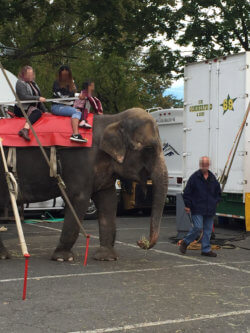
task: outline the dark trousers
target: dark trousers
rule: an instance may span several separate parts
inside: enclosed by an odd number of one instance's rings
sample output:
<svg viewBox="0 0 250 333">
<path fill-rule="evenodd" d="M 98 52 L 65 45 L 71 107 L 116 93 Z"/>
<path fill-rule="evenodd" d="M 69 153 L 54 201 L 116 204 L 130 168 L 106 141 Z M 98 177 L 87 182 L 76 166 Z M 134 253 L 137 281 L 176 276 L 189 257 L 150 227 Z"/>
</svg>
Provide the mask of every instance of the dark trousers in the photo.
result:
<svg viewBox="0 0 250 333">
<path fill-rule="evenodd" d="M 42 111 L 38 109 L 36 109 L 33 111 L 32 112 L 28 118 L 30 121 L 32 125 L 42 116 Z M 14 108 L 14 112 L 17 117 L 23 117 L 23 115 L 21 109 L 15 106 Z"/>
</svg>

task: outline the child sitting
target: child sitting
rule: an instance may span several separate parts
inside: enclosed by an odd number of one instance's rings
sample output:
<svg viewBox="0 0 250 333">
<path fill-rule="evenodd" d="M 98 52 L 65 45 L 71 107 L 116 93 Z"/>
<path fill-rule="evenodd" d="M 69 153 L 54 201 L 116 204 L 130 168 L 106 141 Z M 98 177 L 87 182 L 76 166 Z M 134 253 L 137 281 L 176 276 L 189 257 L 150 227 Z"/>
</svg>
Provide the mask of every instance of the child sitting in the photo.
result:
<svg viewBox="0 0 250 333">
<path fill-rule="evenodd" d="M 90 129 L 91 125 L 87 122 L 88 115 L 91 111 L 91 106 L 93 109 L 93 113 L 98 114 L 98 115 L 103 114 L 102 104 L 101 103 L 99 99 L 95 97 L 92 97 L 92 93 L 93 93 L 95 88 L 94 83 L 93 81 L 88 81 L 83 83 L 83 89 L 80 94 L 79 99 L 75 101 L 74 106 L 76 109 L 82 112 L 82 117 L 79 126 L 82 127 Z"/>
</svg>

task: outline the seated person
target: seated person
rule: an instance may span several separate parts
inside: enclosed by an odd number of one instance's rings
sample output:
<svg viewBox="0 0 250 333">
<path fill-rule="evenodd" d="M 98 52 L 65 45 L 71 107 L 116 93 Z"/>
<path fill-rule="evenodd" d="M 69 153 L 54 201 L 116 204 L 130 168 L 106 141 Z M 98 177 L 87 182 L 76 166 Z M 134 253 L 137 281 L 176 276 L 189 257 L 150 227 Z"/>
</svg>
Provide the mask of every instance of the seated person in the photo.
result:
<svg viewBox="0 0 250 333">
<path fill-rule="evenodd" d="M 79 133 L 79 124 L 82 114 L 80 111 L 73 107 L 74 101 L 62 101 L 58 102 L 53 102 L 51 110 L 54 115 L 62 116 L 71 117 L 71 120 L 73 133 L 70 138 L 71 141 L 82 143 L 87 142 L 87 139 L 82 137 Z M 57 98 L 67 98 L 74 97 L 76 91 L 76 87 L 73 79 L 71 70 L 68 66 L 64 65 L 59 68 L 57 80 L 53 83 L 53 96 Z"/>
<path fill-rule="evenodd" d="M 32 125 L 43 115 L 41 114 L 47 111 L 43 103 L 47 100 L 43 97 L 41 97 L 40 89 L 34 80 L 35 78 L 35 74 L 31 66 L 24 66 L 19 73 L 18 78 L 19 78 L 16 84 L 16 92 L 18 96 L 21 101 L 30 100 L 35 100 L 38 102 L 30 103 L 23 103 L 22 105 Z M 29 124 L 26 122 L 23 129 L 20 130 L 18 134 L 22 137 L 27 141 L 30 141 L 29 132 Z M 20 108 L 15 104 L 14 112 L 17 117 L 23 117 L 23 114 Z"/>
<path fill-rule="evenodd" d="M 93 110 L 95 114 L 103 114 L 102 104 L 101 103 L 99 99 L 95 97 L 92 97 L 93 91 L 94 93 L 95 86 L 93 81 L 85 81 L 83 85 L 83 90 L 82 90 L 78 100 L 75 101 L 74 106 L 77 110 L 81 111 L 82 115 L 80 124 L 79 125 L 80 127 L 91 128 L 91 126 L 87 121 L 88 114 Z"/>
</svg>

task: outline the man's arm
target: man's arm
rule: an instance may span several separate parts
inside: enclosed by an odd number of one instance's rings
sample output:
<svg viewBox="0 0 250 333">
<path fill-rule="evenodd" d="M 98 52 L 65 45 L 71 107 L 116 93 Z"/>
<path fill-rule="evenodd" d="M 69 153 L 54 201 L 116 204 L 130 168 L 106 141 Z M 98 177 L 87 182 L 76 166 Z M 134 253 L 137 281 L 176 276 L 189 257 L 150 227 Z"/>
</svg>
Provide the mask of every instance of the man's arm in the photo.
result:
<svg viewBox="0 0 250 333">
<path fill-rule="evenodd" d="M 217 180 L 216 182 L 216 194 L 217 200 L 216 198 L 217 204 L 221 199 L 221 193 L 222 195 L 221 191 L 221 187 L 219 182 Z"/>
<path fill-rule="evenodd" d="M 190 213 L 190 211 L 192 203 L 192 197 L 191 197 L 193 190 L 193 183 L 192 176 L 191 176 L 188 181 L 183 193 L 183 197 L 185 205 L 185 209 L 187 213 Z"/>
</svg>

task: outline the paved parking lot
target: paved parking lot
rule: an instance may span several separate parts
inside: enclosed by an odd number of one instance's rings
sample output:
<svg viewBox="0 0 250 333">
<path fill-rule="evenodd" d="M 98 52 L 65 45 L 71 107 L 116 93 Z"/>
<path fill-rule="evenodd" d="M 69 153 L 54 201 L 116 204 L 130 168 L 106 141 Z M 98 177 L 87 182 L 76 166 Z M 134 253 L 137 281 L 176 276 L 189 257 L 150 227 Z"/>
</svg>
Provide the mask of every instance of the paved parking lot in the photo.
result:
<svg viewBox="0 0 250 333">
<path fill-rule="evenodd" d="M 86 221 L 85 225 L 91 234 L 89 257 L 87 267 L 83 267 L 84 238 L 80 236 L 74 249 L 77 254 L 77 260 L 73 263 L 61 263 L 50 261 L 49 258 L 57 242 L 62 223 L 41 223 L 33 225 L 24 225 L 24 230 L 31 255 L 27 295 L 27 300 L 22 302 L 22 279 L 24 267 L 24 261 L 17 243 L 15 224 L 8 225 L 8 232 L 1 233 L 13 257 L 12 260 L 0 261 L 0 332 L 94 332 L 229 332 L 250 332 L 250 252 L 242 249 L 218 249 L 218 258 L 201 257 L 199 251 L 190 251 L 184 256 L 179 254 L 177 246 L 168 239 L 176 235 L 174 215 L 163 217 L 160 240 L 156 247 L 148 251 L 144 251 L 136 246 L 136 241 L 149 233 L 149 217 L 120 217 L 117 222 L 118 230 L 116 248 L 120 256 L 117 262 L 98 262 L 92 259 L 94 251 L 98 245 L 98 230 L 97 221 Z M 237 230 L 224 230 L 220 228 L 217 233 L 230 236 L 241 233 Z"/>
</svg>

